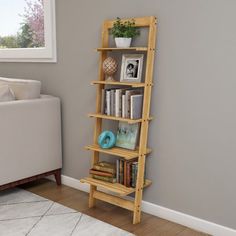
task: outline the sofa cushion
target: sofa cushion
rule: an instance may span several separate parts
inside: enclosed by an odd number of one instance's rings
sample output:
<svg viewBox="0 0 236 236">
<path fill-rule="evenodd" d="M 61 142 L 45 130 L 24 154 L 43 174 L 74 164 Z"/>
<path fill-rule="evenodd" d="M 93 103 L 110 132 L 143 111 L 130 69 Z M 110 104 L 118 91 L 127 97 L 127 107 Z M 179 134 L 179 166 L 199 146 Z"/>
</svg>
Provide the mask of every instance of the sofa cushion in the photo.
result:
<svg viewBox="0 0 236 236">
<path fill-rule="evenodd" d="M 0 86 L 0 102 L 12 101 L 15 100 L 15 96 L 13 91 L 10 89 L 8 85 L 2 85 L 4 86 Z"/>
<path fill-rule="evenodd" d="M 0 86 L 4 85 L 8 85 L 9 87 L 14 93 L 17 100 L 28 99 L 35 99 L 40 97 L 41 83 L 40 81 L 32 80 L 15 79 L 9 78 L 0 77 Z"/>
</svg>

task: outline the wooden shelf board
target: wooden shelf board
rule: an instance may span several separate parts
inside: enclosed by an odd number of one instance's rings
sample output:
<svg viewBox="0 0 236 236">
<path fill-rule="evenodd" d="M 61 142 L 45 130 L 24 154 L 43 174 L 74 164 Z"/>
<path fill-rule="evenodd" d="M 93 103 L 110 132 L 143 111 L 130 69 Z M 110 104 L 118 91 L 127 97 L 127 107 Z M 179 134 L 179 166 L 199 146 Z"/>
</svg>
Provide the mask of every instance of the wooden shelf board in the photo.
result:
<svg viewBox="0 0 236 236">
<path fill-rule="evenodd" d="M 141 87 L 145 87 L 145 83 L 132 83 L 124 82 L 114 81 L 116 82 L 101 80 L 97 80 L 99 81 L 92 81 L 91 84 L 94 85 L 98 84 L 111 85 L 127 86 L 130 86 L 136 88 Z"/>
<path fill-rule="evenodd" d="M 154 17 L 156 20 L 156 18 L 157 17 L 151 16 L 149 17 L 145 17 L 135 18 L 135 25 L 138 27 L 150 27 L 151 21 L 152 23 L 152 18 Z M 113 27 L 113 25 L 116 21 L 116 19 L 112 20 L 110 20 L 106 21 L 106 27 L 109 29 Z M 133 18 L 128 18 L 126 19 L 122 19 L 123 23 L 125 21 L 129 21 L 127 20 L 131 21 L 132 19 Z"/>
<path fill-rule="evenodd" d="M 117 183 L 111 183 L 95 179 L 91 177 L 86 177 L 80 180 L 81 183 L 87 183 L 93 186 L 100 187 L 110 191 L 117 194 L 121 196 L 125 196 L 130 194 L 134 192 L 135 192 L 135 188 L 129 188 L 121 184 Z M 151 185 L 151 181 L 146 179 L 144 187 Z"/>
<path fill-rule="evenodd" d="M 142 119 L 133 119 L 118 117 L 105 115 L 100 113 L 89 113 L 88 115 L 89 117 L 93 117 L 105 119 L 119 121 L 126 122 L 130 124 L 138 123 L 142 122 Z"/>
<path fill-rule="evenodd" d="M 139 150 L 130 150 L 117 147 L 114 147 L 110 149 L 102 149 L 99 145 L 95 144 L 91 145 L 89 145 L 85 147 L 85 149 L 93 151 L 97 151 L 98 152 L 112 155 L 121 157 L 125 159 L 126 160 L 131 160 L 137 158 L 139 155 Z M 151 152 L 151 149 L 147 149 L 145 154 L 147 154 Z"/>
<path fill-rule="evenodd" d="M 99 52 L 104 51 L 146 51 L 149 49 L 146 47 L 131 47 L 127 48 L 99 48 L 95 49 Z"/>
</svg>

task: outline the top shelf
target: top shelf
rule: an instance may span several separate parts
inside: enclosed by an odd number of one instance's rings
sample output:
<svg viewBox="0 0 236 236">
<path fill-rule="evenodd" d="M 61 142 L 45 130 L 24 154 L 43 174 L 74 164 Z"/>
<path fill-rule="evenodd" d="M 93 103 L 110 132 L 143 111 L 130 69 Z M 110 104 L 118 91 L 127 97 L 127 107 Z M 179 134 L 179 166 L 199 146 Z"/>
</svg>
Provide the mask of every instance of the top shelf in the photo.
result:
<svg viewBox="0 0 236 236">
<path fill-rule="evenodd" d="M 99 52 L 106 51 L 148 51 L 148 48 L 146 47 L 131 47 L 127 48 L 98 48 L 95 50 Z"/>
</svg>

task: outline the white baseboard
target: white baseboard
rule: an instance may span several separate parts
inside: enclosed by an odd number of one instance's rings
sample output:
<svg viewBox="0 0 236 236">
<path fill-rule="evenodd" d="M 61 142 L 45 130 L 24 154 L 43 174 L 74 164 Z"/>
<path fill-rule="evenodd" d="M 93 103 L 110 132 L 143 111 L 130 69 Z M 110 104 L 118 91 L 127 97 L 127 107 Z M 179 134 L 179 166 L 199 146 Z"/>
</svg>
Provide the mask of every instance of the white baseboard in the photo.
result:
<svg viewBox="0 0 236 236">
<path fill-rule="evenodd" d="M 167 220 L 177 223 L 196 230 L 199 231 L 212 235 L 217 236 L 236 236 L 236 230 L 217 224 L 189 215 L 176 211 L 145 201 L 142 201 L 142 211 Z M 62 176 L 62 184 L 66 185 L 68 186 L 85 192 L 89 192 L 89 185 L 87 184 L 82 184 L 79 180 L 63 175 Z M 54 181 L 54 178 L 49 177 L 47 178 Z"/>
</svg>

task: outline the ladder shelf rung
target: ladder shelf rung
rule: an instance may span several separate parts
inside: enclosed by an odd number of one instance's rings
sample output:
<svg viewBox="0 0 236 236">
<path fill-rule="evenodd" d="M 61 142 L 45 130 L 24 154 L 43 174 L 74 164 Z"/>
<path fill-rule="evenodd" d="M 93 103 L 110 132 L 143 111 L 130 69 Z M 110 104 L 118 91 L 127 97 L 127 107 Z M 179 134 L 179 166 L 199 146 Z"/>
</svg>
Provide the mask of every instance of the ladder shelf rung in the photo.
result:
<svg viewBox="0 0 236 236">
<path fill-rule="evenodd" d="M 148 51 L 148 48 L 146 47 L 137 47 L 121 48 L 112 48 L 106 47 L 108 48 L 98 48 L 95 50 L 99 52 L 106 51 L 145 51 L 143 52 Z"/>
<path fill-rule="evenodd" d="M 135 192 L 135 188 L 129 187 L 127 187 L 119 183 L 111 183 L 95 179 L 91 177 L 86 177 L 82 179 L 81 178 L 80 182 L 85 183 L 87 183 L 93 186 L 99 187 L 117 194 L 121 196 L 125 196 L 130 194 L 134 192 Z M 151 181 L 147 179 L 146 178 L 144 185 L 144 187 L 151 185 Z"/>
</svg>

